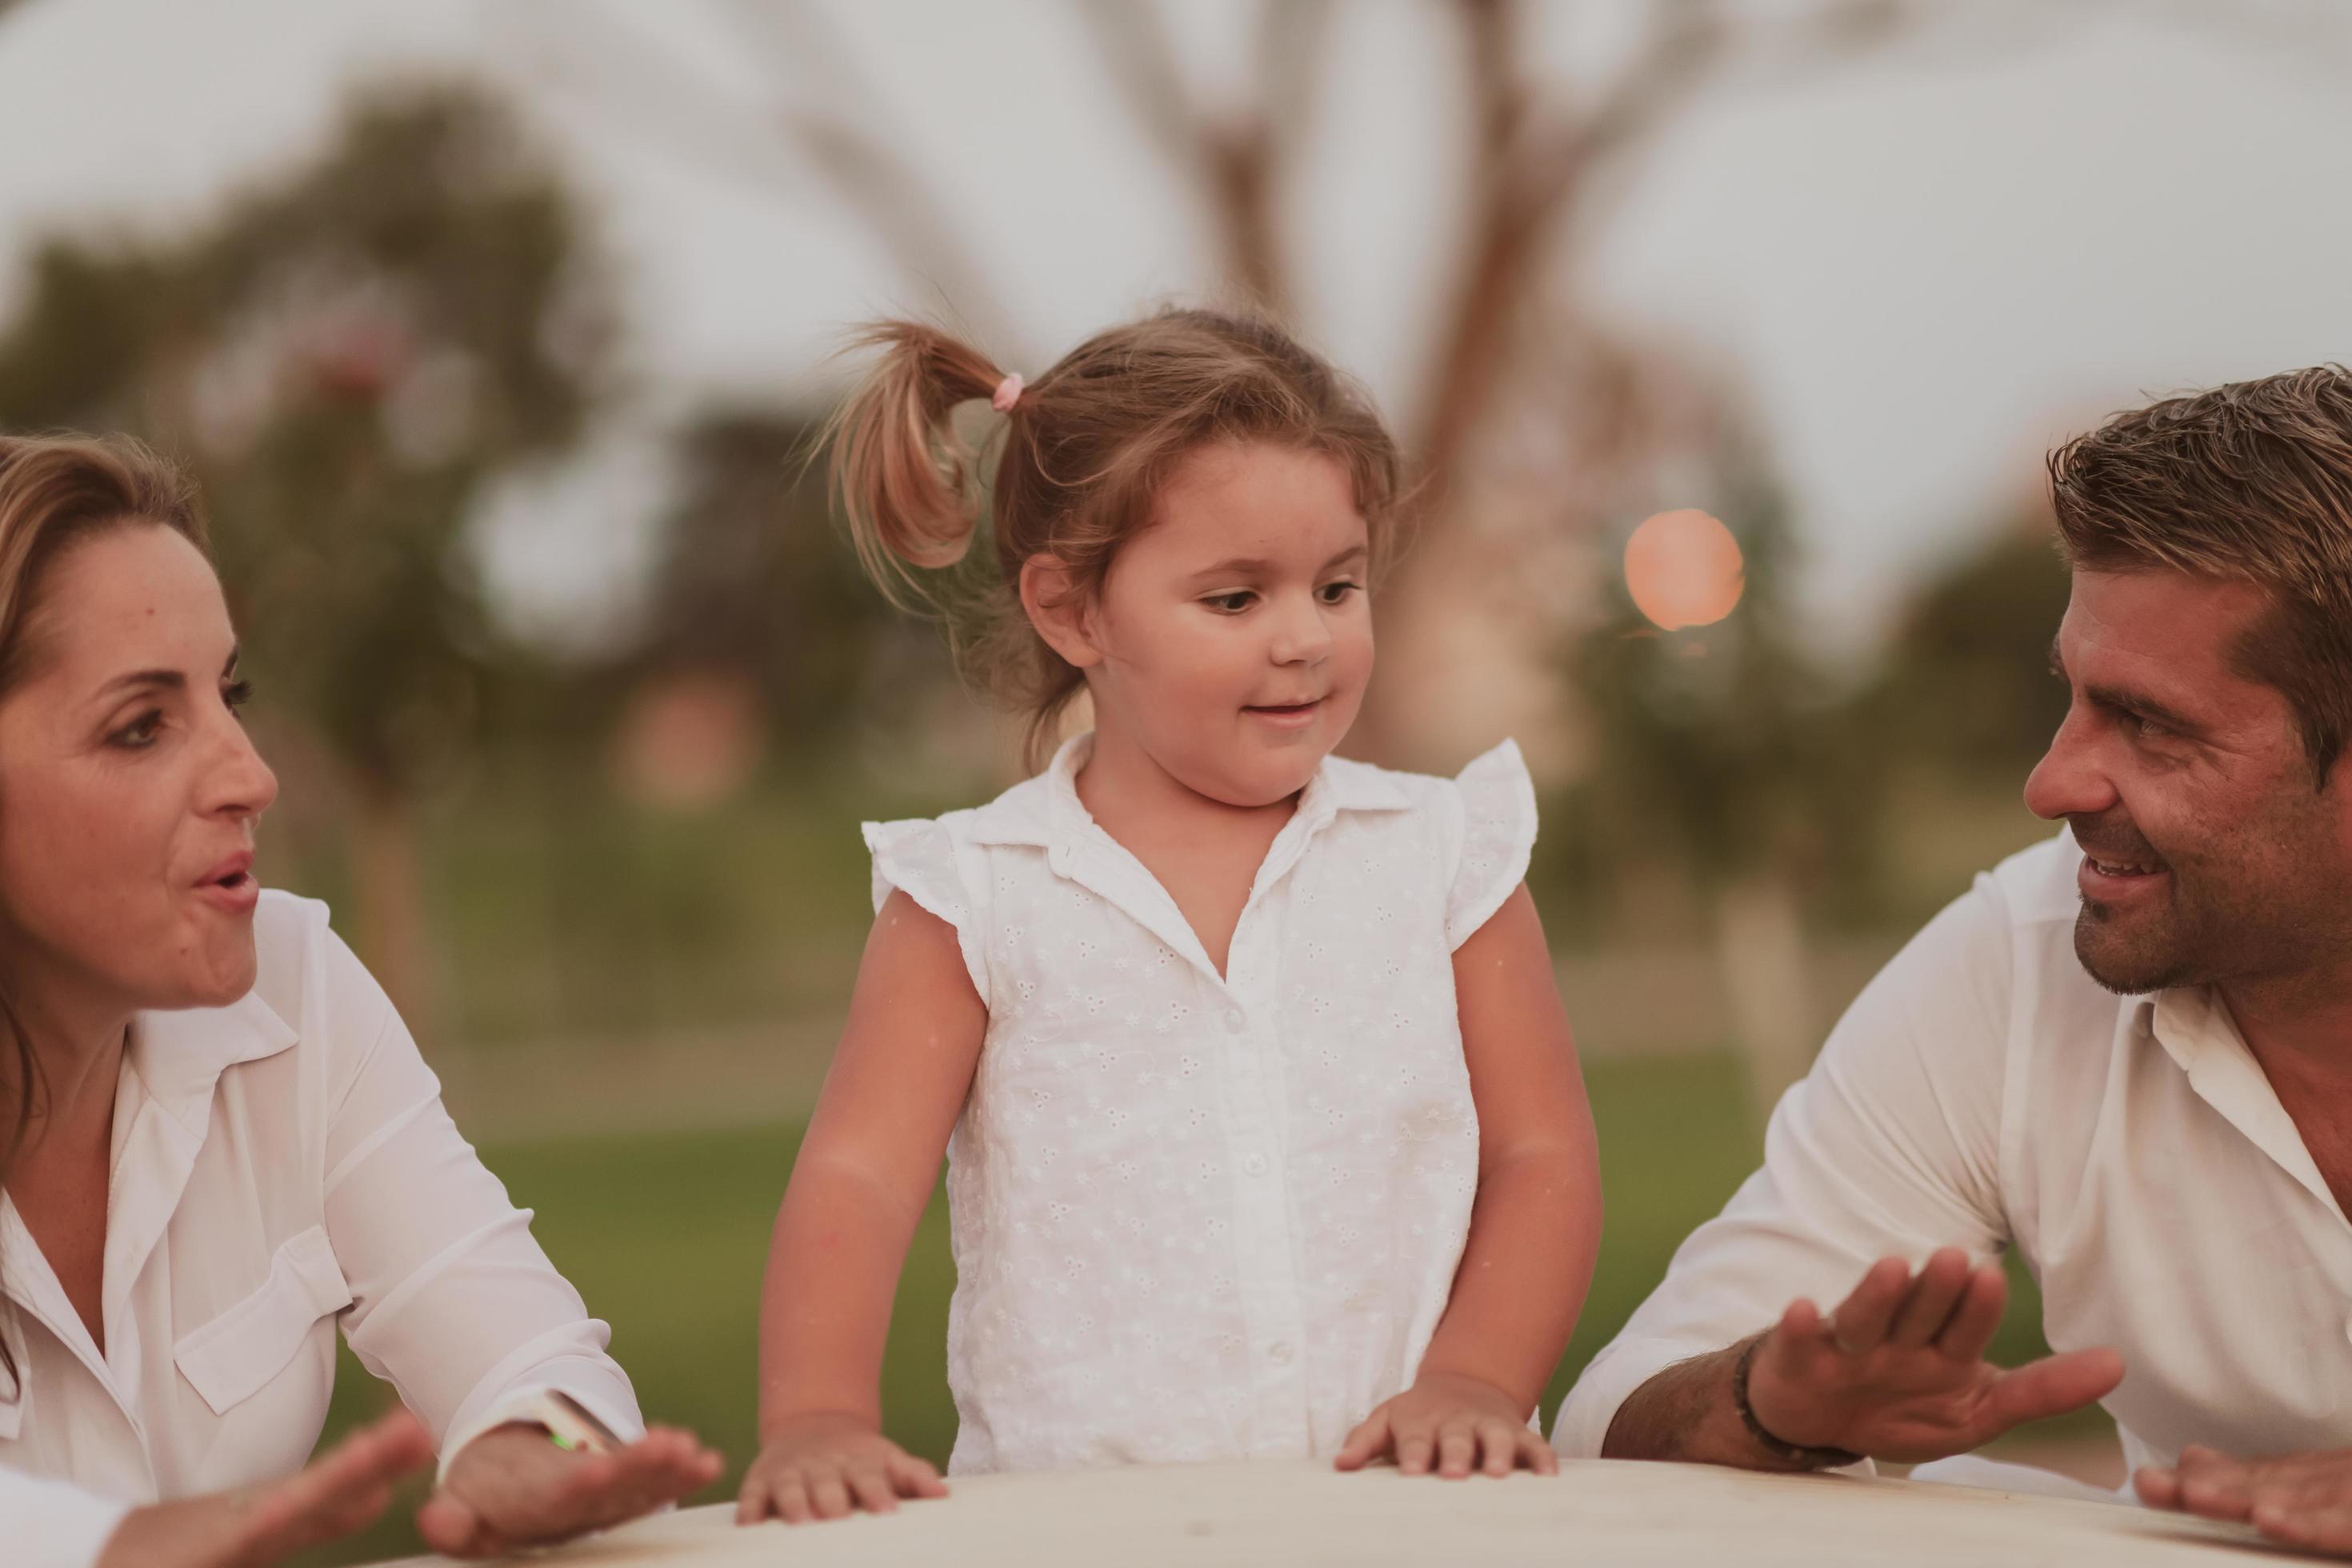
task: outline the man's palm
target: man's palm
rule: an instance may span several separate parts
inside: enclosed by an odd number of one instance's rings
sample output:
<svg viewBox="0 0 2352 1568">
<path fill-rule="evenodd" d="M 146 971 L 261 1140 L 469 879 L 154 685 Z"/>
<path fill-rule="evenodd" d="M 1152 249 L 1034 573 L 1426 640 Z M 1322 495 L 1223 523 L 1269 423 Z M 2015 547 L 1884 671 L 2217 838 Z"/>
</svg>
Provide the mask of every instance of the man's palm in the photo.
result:
<svg viewBox="0 0 2352 1568">
<path fill-rule="evenodd" d="M 2110 1393 L 2123 1375 L 2120 1358 L 2109 1350 L 2091 1350 L 2053 1356 L 2014 1371 L 1998 1368 L 1983 1359 L 2006 1304 L 2006 1279 L 1994 1264 L 1971 1269 L 1966 1254 L 1949 1247 L 1936 1253 L 1916 1275 L 1902 1258 L 1883 1258 L 1826 1319 L 1809 1300 L 1792 1303 L 1759 1349 L 1751 1372 L 1748 1395 L 1758 1419 L 1776 1438 L 1801 1446 L 1842 1448 L 1875 1458 L 1913 1464 L 1969 1451 L 2018 1425 L 2075 1408 Z"/>
</svg>

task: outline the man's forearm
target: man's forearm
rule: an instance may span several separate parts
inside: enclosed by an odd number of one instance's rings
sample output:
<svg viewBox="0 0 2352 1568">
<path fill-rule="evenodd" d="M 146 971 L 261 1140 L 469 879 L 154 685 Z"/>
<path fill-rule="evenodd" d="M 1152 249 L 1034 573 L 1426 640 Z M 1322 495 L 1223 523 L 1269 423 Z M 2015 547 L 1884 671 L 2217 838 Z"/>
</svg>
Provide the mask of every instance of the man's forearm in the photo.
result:
<svg viewBox="0 0 2352 1568">
<path fill-rule="evenodd" d="M 1706 1463 L 1754 1469 L 1795 1470 L 1804 1467 L 1775 1456 L 1751 1437 L 1738 1414 L 1732 1386 L 1738 1361 L 1748 1342 L 1744 1340 L 1717 1352 L 1706 1353 L 1671 1365 L 1634 1390 L 1619 1407 L 1607 1431 L 1601 1452 L 1603 1458 Z"/>
</svg>

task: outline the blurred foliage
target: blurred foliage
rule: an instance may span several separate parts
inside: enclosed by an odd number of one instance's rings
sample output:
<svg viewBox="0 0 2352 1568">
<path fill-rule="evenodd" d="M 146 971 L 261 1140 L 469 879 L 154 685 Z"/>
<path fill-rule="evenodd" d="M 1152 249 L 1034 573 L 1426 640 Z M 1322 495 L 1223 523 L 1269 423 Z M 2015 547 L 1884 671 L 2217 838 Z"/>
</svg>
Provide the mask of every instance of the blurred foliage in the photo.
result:
<svg viewBox="0 0 2352 1568">
<path fill-rule="evenodd" d="M 2049 668 L 2049 650 L 2069 600 L 2068 575 L 2046 521 L 2018 520 L 1923 584 L 1887 647 L 1878 675 L 1857 704 L 1856 725 L 1907 764 L 2005 788 L 2018 787 L 2044 751 L 2067 710 L 2067 691 Z"/>
<path fill-rule="evenodd" d="M 131 429 L 192 463 L 215 518 L 216 550 L 257 668 L 278 707 L 299 710 L 369 790 L 397 796 L 436 776 L 469 738 L 483 675 L 499 651 L 463 537 L 487 488 L 517 467 L 560 452 L 575 437 L 591 404 L 605 333 L 602 291 L 578 261 L 581 218 L 550 168 L 526 150 L 503 110 L 465 89 L 446 88 L 361 102 L 321 162 L 237 200 L 197 233 L 169 242 L 50 240 L 34 254 L 26 301 L 0 342 L 0 426 Z"/>
<path fill-rule="evenodd" d="M 630 660 L 644 670 L 724 669 L 750 677 L 769 721 L 799 752 L 824 744 L 871 713 L 867 699 L 884 695 L 902 703 L 905 678 L 944 681 L 948 675 L 934 637 L 890 610 L 861 573 L 845 536 L 832 521 L 823 468 L 814 445 L 822 417 L 740 409 L 711 411 L 694 420 L 677 437 L 681 494 L 660 530 L 662 553 L 645 632 Z"/>
<path fill-rule="evenodd" d="M 1634 609 L 1619 574 L 1610 574 L 1606 614 L 1570 651 L 1572 681 L 1585 709 L 1589 768 L 1562 799 L 1580 869 L 1598 885 L 1638 868 L 1666 868 L 1685 886 L 1705 892 L 1760 876 L 1808 889 L 1857 885 L 1869 876 L 1886 775 L 1881 749 L 1859 724 L 1848 697 L 1807 645 L 1790 599 L 1791 520 L 1778 487 L 1751 472 L 1732 485 L 1718 513 L 1739 543 L 1745 564 L 1744 595 L 1730 616 L 1711 626 L 1660 632 Z"/>
</svg>

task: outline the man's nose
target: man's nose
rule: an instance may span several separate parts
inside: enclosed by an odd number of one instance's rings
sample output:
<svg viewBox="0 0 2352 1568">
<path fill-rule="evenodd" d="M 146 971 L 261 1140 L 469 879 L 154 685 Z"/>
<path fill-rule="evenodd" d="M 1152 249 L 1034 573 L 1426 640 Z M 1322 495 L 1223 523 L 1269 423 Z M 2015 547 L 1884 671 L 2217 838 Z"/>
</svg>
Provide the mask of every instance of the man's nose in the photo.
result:
<svg viewBox="0 0 2352 1568">
<path fill-rule="evenodd" d="M 2098 815 L 2117 804 L 2118 796 L 2111 780 L 2097 760 L 2093 719 L 2079 709 L 2071 710 L 2054 736 L 2048 750 L 2029 776 L 2023 794 L 2024 804 L 2039 817 L 2053 821 L 2074 816 Z"/>
</svg>

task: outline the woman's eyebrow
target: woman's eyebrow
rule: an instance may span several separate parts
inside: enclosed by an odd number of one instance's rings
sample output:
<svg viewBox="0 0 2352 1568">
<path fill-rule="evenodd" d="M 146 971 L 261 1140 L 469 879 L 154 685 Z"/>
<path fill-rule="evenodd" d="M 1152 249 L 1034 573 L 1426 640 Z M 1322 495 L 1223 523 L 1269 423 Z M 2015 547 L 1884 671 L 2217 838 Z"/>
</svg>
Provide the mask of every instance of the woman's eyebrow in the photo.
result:
<svg viewBox="0 0 2352 1568">
<path fill-rule="evenodd" d="M 121 692 L 152 687 L 182 690 L 187 684 L 184 675 L 177 670 L 156 668 L 126 673 L 112 679 L 100 689 L 100 697 L 110 697 Z"/>
</svg>

